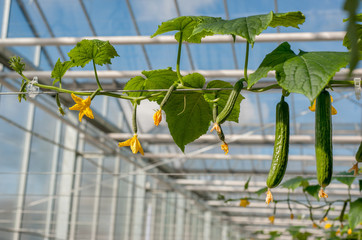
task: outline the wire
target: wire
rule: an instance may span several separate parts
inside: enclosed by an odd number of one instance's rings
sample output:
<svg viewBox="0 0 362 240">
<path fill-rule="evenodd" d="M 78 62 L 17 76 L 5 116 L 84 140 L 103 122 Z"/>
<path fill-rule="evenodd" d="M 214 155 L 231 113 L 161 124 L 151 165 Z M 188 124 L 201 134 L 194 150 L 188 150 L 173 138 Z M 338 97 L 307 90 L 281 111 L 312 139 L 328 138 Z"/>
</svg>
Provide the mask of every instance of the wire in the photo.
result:
<svg viewBox="0 0 362 240">
<path fill-rule="evenodd" d="M 119 93 L 138 92 L 166 92 L 169 90 L 167 89 L 159 89 L 139 90 L 121 90 L 116 89 L 112 90 L 108 90 L 98 91 L 101 93 Z M 233 90 L 233 88 L 194 88 L 192 89 L 177 89 L 173 91 L 177 91 L 180 92 L 199 91 L 203 91 L 207 92 L 218 91 L 224 90 L 229 91 Z M 0 95 L 10 95 L 27 94 L 26 92 L 0 92 Z M 36 94 L 43 94 L 54 95 L 58 93 L 59 92 L 53 91 L 43 91 Z M 76 92 L 85 93 L 92 93 L 95 91 L 93 90 L 76 90 Z M 69 94 L 67 93 L 61 93 L 61 92 L 58 94 Z"/>
</svg>

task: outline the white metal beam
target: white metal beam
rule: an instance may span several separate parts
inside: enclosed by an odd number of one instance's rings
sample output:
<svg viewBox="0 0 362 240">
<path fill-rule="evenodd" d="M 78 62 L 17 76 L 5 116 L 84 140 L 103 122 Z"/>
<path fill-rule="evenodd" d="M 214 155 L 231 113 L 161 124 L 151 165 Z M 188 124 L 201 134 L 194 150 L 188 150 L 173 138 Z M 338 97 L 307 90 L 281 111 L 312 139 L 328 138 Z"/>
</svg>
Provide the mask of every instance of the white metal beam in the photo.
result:
<svg viewBox="0 0 362 240">
<path fill-rule="evenodd" d="M 258 144 L 274 144 L 275 136 L 273 135 L 249 135 L 243 134 L 239 135 L 233 134 L 227 136 L 228 140 L 228 143 L 233 144 L 249 144 L 253 145 Z M 148 142 L 148 144 L 157 144 L 172 143 L 174 142 L 170 134 L 140 134 L 138 137 L 140 141 L 144 142 Z M 355 136 L 347 135 L 345 136 L 337 135 L 332 138 L 334 144 L 359 144 L 362 140 L 362 136 Z M 314 144 L 314 135 L 291 135 L 289 142 L 291 144 Z M 206 134 L 197 139 L 194 143 L 204 143 L 206 144 L 219 143 L 220 141 L 216 135 L 212 134 Z M 130 138 L 130 133 L 109 133 L 108 136 L 119 141 L 123 141 Z"/>
<path fill-rule="evenodd" d="M 178 44 L 173 35 L 165 35 L 163 36 L 159 36 L 152 38 L 148 36 L 101 36 L 69 37 L 47 38 L 8 38 L 0 41 L 0 46 L 31 46 L 35 45 L 48 46 L 73 45 L 84 39 L 97 39 L 110 42 L 111 44 L 118 45 L 160 44 Z M 266 33 L 256 36 L 255 41 L 260 42 L 303 41 L 342 41 L 346 33 L 343 31 L 338 32 L 311 32 L 289 33 Z M 202 43 L 231 43 L 234 41 L 232 36 L 222 35 L 206 36 L 202 41 Z M 243 38 L 236 36 L 235 42 L 245 42 L 247 41 Z"/>
<path fill-rule="evenodd" d="M 209 70 L 181 71 L 181 75 L 185 75 L 196 72 L 202 74 L 206 78 L 242 78 L 244 75 L 244 70 L 240 69 L 222 69 L 218 70 Z M 131 78 L 142 75 L 142 70 L 125 71 L 107 70 L 97 70 L 98 77 L 103 79 L 122 78 Z M 64 78 L 94 78 L 94 71 L 68 71 L 64 76 Z M 51 78 L 51 71 L 24 71 L 23 74 L 29 78 L 36 76 L 40 78 Z M 349 69 L 342 69 L 334 75 L 334 80 L 344 80 L 348 77 Z M 7 78 L 16 79 L 20 78 L 16 72 L 0 72 L 0 78 Z M 356 69 L 352 72 L 355 77 L 362 77 L 362 69 Z M 269 78 L 275 78 L 275 71 L 270 71 L 267 76 Z M 247 70 L 248 75 L 252 74 L 255 71 L 251 70 Z"/>
</svg>

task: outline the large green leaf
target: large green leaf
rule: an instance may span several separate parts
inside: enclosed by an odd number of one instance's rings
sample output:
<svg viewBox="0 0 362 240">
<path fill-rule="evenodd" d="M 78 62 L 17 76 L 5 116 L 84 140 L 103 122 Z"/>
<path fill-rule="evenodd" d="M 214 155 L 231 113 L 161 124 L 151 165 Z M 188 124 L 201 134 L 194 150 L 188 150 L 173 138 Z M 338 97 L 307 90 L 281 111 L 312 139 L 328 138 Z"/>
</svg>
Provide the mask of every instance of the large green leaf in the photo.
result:
<svg viewBox="0 0 362 240">
<path fill-rule="evenodd" d="M 177 73 L 168 68 L 169 69 L 164 69 L 148 71 L 143 71 L 142 73 L 146 78 L 141 77 L 143 76 L 137 76 L 129 80 L 125 86 L 124 90 L 138 90 L 161 89 L 168 89 L 177 79 Z M 154 92 L 127 92 L 129 96 L 136 97 L 145 96 Z M 149 100 L 153 101 L 163 96 L 160 96 L 156 98 L 150 98 Z"/>
<path fill-rule="evenodd" d="M 329 82 L 336 72 L 347 65 L 349 61 L 349 53 L 343 52 L 305 52 L 301 51 L 298 55 L 285 61 L 282 70 L 277 68 L 277 77 L 279 85 L 287 91 L 304 94 L 310 101 L 314 100 Z"/>
<path fill-rule="evenodd" d="M 278 13 L 274 13 L 272 21 L 269 25 L 271 27 L 276 27 L 278 26 L 299 28 L 298 24 L 299 25 L 302 24 L 305 22 L 305 18 L 304 14 L 299 11 L 297 12 Z"/>
<path fill-rule="evenodd" d="M 296 54 L 292 51 L 288 42 L 283 42 L 285 43 L 280 44 L 277 48 L 270 53 L 266 55 L 264 59 L 258 68 L 255 72 L 249 75 L 248 82 L 248 88 L 249 88 L 262 78 L 266 77 L 269 71 L 275 70 L 281 68 L 285 61 L 296 56 Z"/>
<path fill-rule="evenodd" d="M 351 229 L 353 230 L 358 224 L 362 223 L 362 198 L 359 198 L 353 202 L 350 203 L 350 208 L 348 216 L 348 221 Z"/>
<path fill-rule="evenodd" d="M 318 194 L 320 189 L 320 185 L 318 184 L 316 185 L 309 185 L 304 188 L 304 191 L 308 193 L 310 195 L 318 200 L 319 200 L 319 198 Z"/>
<path fill-rule="evenodd" d="M 214 21 L 206 20 L 199 24 L 195 29 L 193 34 L 198 34 L 204 31 L 212 32 L 214 34 L 218 34 L 235 35 L 240 36 L 246 39 L 249 43 L 253 44 L 255 41 L 255 36 L 258 35 L 268 27 L 271 22 L 273 18 L 273 12 L 269 12 L 271 13 L 261 15 L 257 15 L 239 18 L 230 20 L 226 20 Z"/>
<path fill-rule="evenodd" d="M 68 53 L 68 55 L 75 66 L 79 66 L 83 67 L 92 60 L 93 60 L 95 64 L 100 65 L 107 64 L 111 64 L 111 59 L 117 56 L 119 56 L 114 47 L 107 41 L 103 41 L 95 39 L 91 40 L 85 39 L 79 42 L 78 42 L 76 46 Z"/>
<path fill-rule="evenodd" d="M 289 189 L 294 190 L 299 187 L 302 186 L 307 187 L 309 185 L 308 180 L 311 178 L 305 178 L 298 176 L 297 177 L 290 179 L 286 181 L 282 184 L 282 187 Z"/>
<path fill-rule="evenodd" d="M 193 34 L 196 35 L 206 31 L 208 35 L 217 34 L 235 35 L 240 36 L 246 39 L 249 43 L 253 45 L 255 41 L 255 37 L 261 33 L 270 26 L 272 27 L 283 26 L 288 27 L 290 26 L 299 28 L 298 25 L 304 23 L 305 19 L 304 15 L 300 12 L 296 12 L 280 13 L 274 14 L 272 11 L 267 14 L 244 17 L 239 18 L 230 20 L 222 20 L 218 19 L 216 20 L 212 18 L 205 19 L 199 24 L 195 28 Z"/>
<path fill-rule="evenodd" d="M 212 117 L 211 111 L 208 103 L 204 99 L 203 94 L 199 93 L 184 93 L 182 94 L 178 93 L 176 94 L 172 94 L 167 103 L 163 108 L 166 114 L 166 119 L 171 134 L 175 142 L 184 153 L 184 151 L 187 144 L 194 141 L 202 135 L 206 133 L 209 127 Z"/>
<path fill-rule="evenodd" d="M 205 98 L 210 100 L 214 100 L 216 98 L 220 98 L 217 102 L 218 106 L 218 112 L 220 113 L 223 109 L 225 106 L 229 96 L 233 87 L 230 83 L 220 80 L 212 80 L 214 81 L 210 81 L 207 85 L 207 88 L 231 88 L 231 90 L 221 90 L 217 91 L 216 95 L 213 93 L 209 93 L 205 94 Z M 241 101 L 245 98 L 240 94 L 239 95 L 233 109 L 228 118 L 226 119 L 229 121 L 233 121 L 238 123 L 240 112 L 240 105 Z M 212 108 L 213 103 L 210 103 L 210 108 Z"/>
<path fill-rule="evenodd" d="M 154 37 L 161 34 L 172 31 L 179 31 L 175 34 L 175 38 L 178 42 L 180 39 L 180 32 L 182 32 L 182 40 L 195 43 L 200 43 L 202 38 L 208 35 L 214 35 L 210 31 L 204 30 L 201 31 L 196 34 L 192 34 L 196 26 L 206 19 L 210 22 L 213 22 L 221 20 L 221 18 L 208 17 L 204 16 L 182 16 L 167 21 L 158 26 L 157 31 L 150 37 Z"/>
<path fill-rule="evenodd" d="M 353 177 L 353 172 L 349 173 L 350 172 L 341 172 L 339 173 L 333 178 L 340 182 L 344 184 L 345 184 L 350 187 L 354 181 L 355 179 L 355 177 Z M 352 177 L 347 177 L 339 176 L 337 175 L 348 175 Z"/>
<path fill-rule="evenodd" d="M 196 73 L 192 73 L 187 75 L 182 78 L 185 85 L 186 86 L 196 88 L 203 88 L 203 87 L 205 83 L 205 79 L 202 74 Z"/>
</svg>

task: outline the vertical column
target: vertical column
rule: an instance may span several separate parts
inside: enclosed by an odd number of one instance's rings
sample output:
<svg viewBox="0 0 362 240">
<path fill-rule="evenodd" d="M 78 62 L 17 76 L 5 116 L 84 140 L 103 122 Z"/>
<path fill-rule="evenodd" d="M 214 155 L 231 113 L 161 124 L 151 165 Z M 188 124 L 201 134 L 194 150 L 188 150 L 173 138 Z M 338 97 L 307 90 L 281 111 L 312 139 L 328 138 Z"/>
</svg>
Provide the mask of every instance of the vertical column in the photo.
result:
<svg viewBox="0 0 362 240">
<path fill-rule="evenodd" d="M 75 169 L 75 174 L 74 179 L 73 190 L 72 205 L 70 222 L 69 239 L 72 240 L 76 239 L 75 234 L 76 236 L 76 232 L 77 224 L 78 214 L 79 196 L 80 194 L 78 189 L 80 188 L 82 175 L 83 158 L 81 156 L 77 156 L 76 158 Z M 80 134 L 79 136 L 78 143 L 78 148 L 77 146 L 78 151 L 82 152 L 84 147 L 84 134 Z M 81 129 L 84 129 L 84 125 L 80 125 Z"/>
<path fill-rule="evenodd" d="M 211 213 L 212 212 L 208 211 L 204 213 L 204 240 L 210 240 L 211 238 Z"/>
<path fill-rule="evenodd" d="M 129 176 L 128 176 L 125 185 L 126 183 L 127 189 L 127 194 L 126 203 L 124 207 L 125 208 L 124 225 L 124 237 L 121 239 L 131 239 L 130 232 L 131 234 L 131 230 L 132 212 L 132 204 L 134 204 L 133 198 L 134 200 L 133 190 L 134 186 L 133 181 L 134 177 L 135 176 L 131 175 Z M 128 172 L 133 172 L 135 168 L 135 166 L 131 164 L 128 164 Z"/>
<path fill-rule="evenodd" d="M 149 237 L 147 237 L 147 234 L 145 239 L 150 240 L 158 240 L 158 238 L 159 237 L 155 236 L 157 223 L 157 198 L 155 194 L 151 193 L 150 195 L 149 193 L 149 198 L 148 200 L 152 207 L 151 220 L 149 235 Z"/>
<path fill-rule="evenodd" d="M 98 225 L 99 215 L 99 211 L 101 190 L 102 172 L 102 168 L 100 167 L 97 167 L 97 171 L 95 187 L 93 211 L 93 215 L 92 220 L 93 218 L 92 225 L 91 236 L 91 240 L 96 240 L 97 236 Z M 103 158 L 99 158 L 96 165 L 101 166 L 103 165 Z"/>
<path fill-rule="evenodd" d="M 96 240 L 97 238 L 97 234 L 99 219 L 99 212 L 101 196 L 102 178 L 103 171 L 102 167 L 97 167 L 97 171 L 95 187 L 95 191 L 94 195 L 95 197 L 94 202 L 93 213 L 93 217 L 91 235 L 91 240 Z M 103 98 L 102 115 L 105 119 L 106 118 L 108 109 L 108 99 L 110 98 L 104 97 Z M 98 157 L 97 165 L 99 166 L 103 166 L 103 164 L 104 160 L 103 157 L 99 158 Z"/>
<path fill-rule="evenodd" d="M 57 166 L 59 158 L 60 149 L 58 145 L 54 145 L 52 162 L 51 163 L 51 167 L 50 171 L 51 173 L 49 183 L 48 204 L 47 206 L 46 219 L 44 235 L 47 236 L 50 234 L 51 226 L 51 222 L 53 218 L 52 214 L 53 210 L 54 202 L 54 198 L 56 187 L 57 170 Z M 61 121 L 57 120 L 55 135 L 54 139 L 56 143 L 60 143 L 61 131 L 61 125 L 62 127 Z M 45 236 L 44 240 L 48 240 L 50 238 L 46 237 Z"/>
<path fill-rule="evenodd" d="M 18 196 L 16 208 L 17 210 L 15 216 L 14 223 L 14 227 L 15 231 L 13 237 L 14 240 L 20 239 L 20 234 L 16 231 L 21 228 L 22 222 L 23 212 L 25 200 L 25 194 L 27 182 L 27 173 L 29 164 L 31 147 L 31 142 L 32 136 L 30 132 L 26 132 L 24 139 L 24 145 L 22 163 L 20 171 L 19 184 L 18 192 L 17 196 Z M 27 120 L 26 129 L 32 131 L 34 119 L 35 106 L 33 104 L 29 104 L 28 116 Z"/>
<path fill-rule="evenodd" d="M 134 201 L 133 217 L 132 228 L 132 234 L 133 236 L 132 240 L 140 240 L 142 239 L 143 229 L 144 216 L 145 190 L 146 176 L 144 171 L 139 171 L 140 175 L 136 175 L 135 186 L 135 193 L 133 201 Z"/>
<path fill-rule="evenodd" d="M 181 240 L 185 239 L 183 235 L 184 234 L 185 210 L 185 198 L 181 195 L 180 194 L 177 198 L 176 209 L 176 226 L 174 239 L 177 240 Z"/>
<path fill-rule="evenodd" d="M 64 140 L 64 144 L 67 148 L 74 149 L 74 151 L 64 149 L 63 154 L 61 169 L 61 174 L 59 190 L 58 207 L 57 212 L 56 225 L 55 232 L 56 238 L 63 239 L 68 239 L 69 224 L 72 199 L 72 187 L 74 183 L 74 179 L 73 175 L 75 170 L 76 154 L 75 150 L 77 145 L 78 139 L 78 133 L 73 127 L 66 126 L 65 129 Z"/>
<path fill-rule="evenodd" d="M 168 232 L 166 238 L 167 239 L 174 239 L 175 230 L 175 226 L 176 204 L 176 194 L 173 192 L 169 192 L 168 195 L 168 217 L 167 226 Z"/>
<path fill-rule="evenodd" d="M 2 22 L 1 33 L 0 38 L 3 39 L 7 37 L 9 22 L 10 13 L 11 5 L 11 0 L 5 0 L 3 3 L 3 8 L 4 6 L 3 13 L 3 17 Z M 1 63 L 0 65 L 0 71 L 4 70 L 3 69 L 3 65 Z"/>
<path fill-rule="evenodd" d="M 228 240 L 229 239 L 228 236 L 228 226 L 226 222 L 224 222 L 222 226 L 222 238 L 220 239 L 224 240 Z"/>
<path fill-rule="evenodd" d="M 120 163 L 121 159 L 119 157 L 115 159 L 114 167 L 113 186 L 112 191 L 112 195 L 111 210 L 109 234 L 108 239 L 110 240 L 114 240 L 115 238 L 116 221 L 117 209 L 118 190 L 119 186 L 119 180 L 118 176 L 120 169 Z"/>
</svg>

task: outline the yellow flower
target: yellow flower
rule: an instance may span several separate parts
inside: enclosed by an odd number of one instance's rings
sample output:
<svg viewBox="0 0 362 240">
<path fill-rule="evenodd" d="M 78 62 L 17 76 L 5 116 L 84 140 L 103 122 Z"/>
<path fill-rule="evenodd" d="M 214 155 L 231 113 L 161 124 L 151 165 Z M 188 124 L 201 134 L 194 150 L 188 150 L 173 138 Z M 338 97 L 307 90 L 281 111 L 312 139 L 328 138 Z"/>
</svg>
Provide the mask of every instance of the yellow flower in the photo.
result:
<svg viewBox="0 0 362 240">
<path fill-rule="evenodd" d="M 162 120 L 162 111 L 160 108 L 158 111 L 157 110 L 153 116 L 154 123 L 157 127 L 159 125 Z"/>
<path fill-rule="evenodd" d="M 220 127 L 218 123 L 214 123 L 214 124 L 211 130 L 210 131 L 211 133 L 214 129 L 215 130 L 219 133 L 221 133 L 221 131 Z"/>
<path fill-rule="evenodd" d="M 324 222 L 328 220 L 328 217 L 324 217 L 324 218 L 320 220 L 320 223 Z"/>
<path fill-rule="evenodd" d="M 336 230 L 336 235 L 339 235 L 340 233 L 340 228 L 338 228 L 337 232 Z"/>
<path fill-rule="evenodd" d="M 269 205 L 270 202 L 273 202 L 273 197 L 271 192 L 270 189 L 268 189 L 266 199 L 266 203 Z"/>
<path fill-rule="evenodd" d="M 130 146 L 131 150 L 132 150 L 133 154 L 137 154 L 135 153 L 140 152 L 143 156 L 144 154 L 144 152 L 140 143 L 137 137 L 137 134 L 133 134 L 135 135 L 131 138 L 123 142 L 118 143 L 119 147 Z"/>
<path fill-rule="evenodd" d="M 89 97 L 85 99 L 83 99 L 77 96 L 72 93 L 71 95 L 73 99 L 76 104 L 68 109 L 71 110 L 75 110 L 79 111 L 79 121 L 81 122 L 84 115 L 92 119 L 94 119 L 93 113 L 91 109 L 90 108 L 91 102 L 91 98 Z"/>
<path fill-rule="evenodd" d="M 315 223 L 313 223 L 313 228 L 318 228 L 318 225 Z"/>
<path fill-rule="evenodd" d="M 323 188 L 321 188 L 318 194 L 319 198 L 328 198 L 328 195 L 324 192 Z"/>
<path fill-rule="evenodd" d="M 274 223 L 275 216 L 274 215 L 269 217 L 268 218 L 271 224 L 275 224 Z"/>
<path fill-rule="evenodd" d="M 317 100 L 314 100 L 313 105 L 309 107 L 309 110 L 314 112 L 315 111 L 316 101 Z M 337 114 L 337 110 L 332 106 L 331 107 L 331 113 L 332 115 L 336 115 Z M 333 99 L 331 95 L 331 103 L 333 103 Z"/>
<path fill-rule="evenodd" d="M 294 218 L 294 214 L 292 212 L 290 215 L 290 219 L 293 220 Z"/>
<path fill-rule="evenodd" d="M 353 171 L 354 172 L 354 176 L 357 176 L 359 171 L 358 164 L 358 162 L 357 162 L 352 166 L 353 167 L 349 169 L 348 172 L 352 172 Z"/>
<path fill-rule="evenodd" d="M 244 207 L 244 208 L 248 206 L 250 203 L 247 199 L 241 199 L 239 205 L 240 207 Z"/>
<path fill-rule="evenodd" d="M 225 153 L 226 156 L 229 151 L 228 144 L 227 143 L 223 141 L 223 145 L 222 143 L 221 148 Z"/>
<path fill-rule="evenodd" d="M 350 227 L 347 232 L 348 235 L 352 234 L 352 229 Z"/>
<path fill-rule="evenodd" d="M 329 223 L 328 223 L 323 227 L 326 229 L 328 229 L 332 227 L 333 226 Z"/>
</svg>

